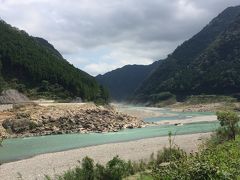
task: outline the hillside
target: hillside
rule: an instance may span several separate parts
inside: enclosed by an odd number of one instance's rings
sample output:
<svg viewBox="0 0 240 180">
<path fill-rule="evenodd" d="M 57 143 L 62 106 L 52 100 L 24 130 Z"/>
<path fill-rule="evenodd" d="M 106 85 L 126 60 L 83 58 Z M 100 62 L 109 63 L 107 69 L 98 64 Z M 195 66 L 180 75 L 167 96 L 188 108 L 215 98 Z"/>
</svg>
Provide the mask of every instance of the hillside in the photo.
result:
<svg viewBox="0 0 240 180">
<path fill-rule="evenodd" d="M 96 76 L 97 81 L 108 89 L 111 97 L 113 100 L 122 101 L 126 100 L 128 98 L 134 94 L 134 92 L 149 75 L 153 70 L 157 68 L 161 61 L 157 61 L 149 65 L 127 65 L 121 68 L 114 70 L 103 75 L 100 75 Z"/>
<path fill-rule="evenodd" d="M 197 34 L 177 48 L 156 70 L 141 86 L 135 93 L 135 99 L 142 101 L 150 100 L 150 96 L 164 92 L 170 92 L 176 95 L 209 94 L 225 94 L 230 95 L 234 93 L 238 93 L 240 90 L 240 77 L 239 73 L 240 67 L 240 13 L 240 6 L 228 8 L 225 10 L 215 18 Z"/>
<path fill-rule="evenodd" d="M 17 89 L 27 95 L 33 98 L 40 97 L 48 97 L 58 99 L 64 99 L 70 97 L 80 97 L 84 100 L 95 100 L 102 97 L 101 96 L 105 93 L 95 80 L 95 79 L 86 73 L 76 68 L 65 60 L 55 48 L 44 39 L 30 36 L 25 32 L 13 27 L 1 20 L 0 25 L 0 90 L 11 88 Z"/>
</svg>

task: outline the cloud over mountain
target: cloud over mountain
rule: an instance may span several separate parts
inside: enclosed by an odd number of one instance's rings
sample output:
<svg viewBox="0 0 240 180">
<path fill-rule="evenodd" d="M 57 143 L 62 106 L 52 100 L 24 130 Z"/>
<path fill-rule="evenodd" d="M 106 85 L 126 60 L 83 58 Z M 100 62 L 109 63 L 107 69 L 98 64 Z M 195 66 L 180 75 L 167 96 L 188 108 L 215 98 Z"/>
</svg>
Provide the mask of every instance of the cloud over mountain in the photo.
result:
<svg viewBox="0 0 240 180">
<path fill-rule="evenodd" d="M 228 6 L 239 5 L 239 0 L 203 0 L 150 0 L 124 0 L 120 1 L 114 0 L 70 0 L 66 1 L 54 0 L 26 0 L 22 1 L 16 0 L 0 0 L 0 17 L 7 22 L 24 30 L 35 36 L 39 36 L 45 38 L 57 48 L 71 63 L 93 75 L 105 72 L 127 64 L 148 64 L 155 60 L 166 57 L 179 44 L 190 37 L 197 32 L 211 19 Z"/>
</svg>

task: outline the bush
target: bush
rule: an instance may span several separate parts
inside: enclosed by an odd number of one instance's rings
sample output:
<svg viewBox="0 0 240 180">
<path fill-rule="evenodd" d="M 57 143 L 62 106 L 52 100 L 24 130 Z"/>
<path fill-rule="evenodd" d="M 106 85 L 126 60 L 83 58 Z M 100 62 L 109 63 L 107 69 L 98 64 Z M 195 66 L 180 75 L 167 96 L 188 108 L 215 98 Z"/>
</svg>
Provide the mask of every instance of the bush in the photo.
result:
<svg viewBox="0 0 240 180">
<path fill-rule="evenodd" d="M 156 162 L 158 165 L 165 162 L 169 162 L 178 160 L 184 156 L 185 156 L 185 152 L 179 148 L 178 147 L 168 148 L 165 147 L 163 150 L 158 152 Z"/>
<path fill-rule="evenodd" d="M 240 179 L 240 136 L 236 136 L 236 141 L 227 141 L 217 145 L 207 147 L 198 153 L 187 156 L 184 151 L 175 146 L 171 137 L 172 133 L 169 133 L 169 147 L 162 150 L 164 151 L 159 151 L 155 159 L 153 153 L 148 164 L 143 161 L 133 163 L 130 161 L 127 162 L 120 159 L 117 155 L 104 166 L 98 164 L 94 165 L 93 160 L 87 157 L 83 159 L 82 166 L 66 172 L 63 176 L 59 176 L 57 180 L 119 180 L 130 177 L 130 179 L 137 179 L 148 180 L 152 179 L 161 180 L 179 180 L 223 180 Z M 232 113 L 230 117 L 235 117 Z M 223 117 L 229 117 L 228 115 Z"/>
<path fill-rule="evenodd" d="M 217 134 L 221 140 L 235 140 L 236 134 L 239 133 L 239 126 L 238 124 L 240 120 L 239 116 L 235 112 L 227 111 L 225 112 L 217 112 L 217 118 L 220 122 L 221 127 L 217 130 Z"/>
<path fill-rule="evenodd" d="M 82 172 L 82 175 L 83 179 L 86 180 L 93 180 L 94 178 L 94 165 L 93 161 L 94 162 L 91 158 L 87 157 L 86 156 L 83 160 L 82 165 L 82 170 L 79 172 Z M 79 174 L 80 176 L 81 174 L 81 173 Z"/>
<path fill-rule="evenodd" d="M 124 177 L 128 177 L 126 176 L 133 174 L 131 173 L 133 168 L 132 167 L 130 163 L 130 167 L 131 166 L 129 170 L 129 164 L 122 160 L 117 156 L 115 157 L 107 163 L 106 170 L 106 180 L 120 180 Z"/>
<path fill-rule="evenodd" d="M 136 164 L 131 162 L 132 161 L 125 162 L 127 161 L 122 160 L 117 156 L 116 156 L 106 164 L 106 167 L 102 165 L 98 164 L 94 165 L 94 161 L 90 158 L 86 157 L 82 160 L 81 167 L 79 166 L 72 170 L 70 170 L 66 172 L 61 176 L 57 176 L 56 179 L 61 180 L 120 180 L 141 170 L 141 163 L 140 163 L 136 169 Z M 46 179 L 50 180 L 51 178 L 47 176 L 46 175 Z"/>
<path fill-rule="evenodd" d="M 171 162 L 165 166 L 163 166 L 153 169 L 151 174 L 154 179 L 173 179 L 196 180 L 210 180 L 214 179 L 219 180 L 236 179 L 240 177 L 240 150 L 239 152 L 240 144 L 240 137 L 235 141 L 231 141 L 220 144 L 214 147 L 210 147 L 197 154 L 183 157 L 176 161 Z"/>
<path fill-rule="evenodd" d="M 105 169 L 105 167 L 99 164 L 96 164 L 95 170 L 94 173 L 95 179 L 100 180 L 104 180 L 105 174 L 106 174 Z"/>
<path fill-rule="evenodd" d="M 194 155 L 192 153 L 189 157 L 183 152 L 178 149 L 171 148 L 171 134 L 170 132 L 169 139 L 170 148 L 165 148 L 162 152 L 157 154 L 157 160 L 155 164 L 151 169 L 151 173 L 148 173 L 152 178 L 157 180 L 166 179 L 173 180 L 171 179 L 198 180 L 208 180 L 217 179 L 215 180 L 240 179 L 240 150 L 239 152 L 240 144 L 240 137 L 237 138 L 236 141 L 227 141 L 220 144 L 214 143 L 212 147 L 212 143 L 208 143 L 206 148 L 199 152 Z M 231 113 L 224 117 L 232 117 L 229 119 L 237 119 L 236 116 Z M 211 142 L 213 141 L 216 142 L 216 135 L 212 137 Z M 230 122 L 236 122 L 235 120 Z M 168 163 L 162 163 L 164 162 L 170 162 Z M 225 118 L 221 118 L 222 120 Z"/>
</svg>

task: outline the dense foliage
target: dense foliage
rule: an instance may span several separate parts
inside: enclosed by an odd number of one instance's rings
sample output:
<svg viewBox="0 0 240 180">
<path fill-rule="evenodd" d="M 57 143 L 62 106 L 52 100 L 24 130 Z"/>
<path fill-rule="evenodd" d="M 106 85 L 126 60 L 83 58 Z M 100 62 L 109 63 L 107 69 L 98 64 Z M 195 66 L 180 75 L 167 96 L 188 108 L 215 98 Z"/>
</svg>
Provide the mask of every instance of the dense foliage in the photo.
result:
<svg viewBox="0 0 240 180">
<path fill-rule="evenodd" d="M 240 118 L 237 113 L 229 111 L 225 112 L 217 112 L 217 117 L 220 122 L 221 127 L 218 129 L 217 134 L 219 138 L 221 141 L 230 140 L 235 140 L 236 136 L 240 131 L 239 126 Z"/>
<path fill-rule="evenodd" d="M 240 178 L 240 150 L 239 152 L 240 144 L 240 137 L 236 141 L 232 141 L 223 143 L 216 146 L 209 147 L 196 155 L 186 156 L 165 166 L 156 166 L 150 175 L 153 179 L 163 179 L 163 180 L 167 179 L 172 180 L 172 179 L 181 180 L 179 179 L 186 180 L 202 180 L 219 179 L 224 180 L 229 179 L 235 179 Z"/>
<path fill-rule="evenodd" d="M 114 70 L 103 75 L 100 75 L 96 76 L 97 81 L 108 89 L 111 97 L 114 100 L 123 101 L 132 96 L 134 92 L 149 75 L 153 70 L 157 68 L 161 61 L 157 61 L 150 65 L 127 65 L 121 68 Z"/>
<path fill-rule="evenodd" d="M 82 160 L 81 167 L 80 166 L 75 168 L 75 169 L 65 172 L 63 176 L 56 176 L 55 179 L 60 180 L 120 180 L 126 177 L 135 173 L 136 167 L 135 168 L 131 161 L 125 162 L 127 161 L 122 160 L 117 156 L 116 156 L 105 165 L 107 166 L 103 166 L 99 164 L 94 164 L 94 162 L 91 158 L 87 157 L 86 157 Z M 50 177 L 46 177 L 47 179 L 51 179 Z"/>
<path fill-rule="evenodd" d="M 18 30 L 19 29 L 10 26 L 3 21 L 0 21 L 0 85 L 1 89 L 10 87 L 15 88 L 29 95 L 35 96 L 39 95 L 42 96 L 50 96 L 54 98 L 80 97 L 84 100 L 94 100 L 98 98 L 101 98 L 104 93 L 95 80 L 95 79 L 86 73 L 76 68 L 65 60 L 57 50 L 44 39 L 31 37 L 26 32 Z"/>
<path fill-rule="evenodd" d="M 137 91 L 135 95 L 135 99 L 148 99 L 151 94 L 157 94 L 161 92 L 169 92 L 178 95 L 215 94 L 230 94 L 239 93 L 240 87 L 240 76 L 238 72 L 240 71 L 240 6 L 228 8 L 212 21 L 201 31 L 189 40 L 185 42 L 174 51 L 141 86 Z"/>
</svg>

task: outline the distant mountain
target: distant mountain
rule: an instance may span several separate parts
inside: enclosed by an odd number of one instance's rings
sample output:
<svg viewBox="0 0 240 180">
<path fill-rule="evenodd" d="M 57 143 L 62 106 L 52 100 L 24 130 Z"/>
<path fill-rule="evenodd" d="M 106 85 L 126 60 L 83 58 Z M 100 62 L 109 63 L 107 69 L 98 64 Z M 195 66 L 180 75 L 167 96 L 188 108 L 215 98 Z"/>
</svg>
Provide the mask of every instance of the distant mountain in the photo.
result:
<svg viewBox="0 0 240 180">
<path fill-rule="evenodd" d="M 128 98 L 134 94 L 135 89 L 139 87 L 143 81 L 147 78 L 152 71 L 157 68 L 161 61 L 157 61 L 149 65 L 127 65 L 121 68 L 114 70 L 103 75 L 98 75 L 96 78 L 98 82 L 107 88 L 108 88 L 110 95 L 113 100 L 122 101 L 126 100 Z"/>
<path fill-rule="evenodd" d="M 150 100 L 152 96 L 160 93 L 167 92 L 177 95 L 208 94 L 231 94 L 240 92 L 240 12 L 240 6 L 228 8 L 225 10 L 214 19 L 204 28 L 197 34 L 177 48 L 156 70 L 138 89 L 135 94 L 135 99 L 146 101 Z"/>
<path fill-rule="evenodd" d="M 65 60 L 62 56 L 53 46 L 43 39 L 30 36 L 25 32 L 13 27 L 1 20 L 0 23 L 0 90 L 13 88 L 18 90 L 29 96 L 36 97 L 66 98 L 72 97 L 80 97 L 84 100 L 89 100 L 104 99 L 107 95 L 104 89 L 99 86 L 95 79 L 86 73 L 76 68 Z"/>
</svg>

